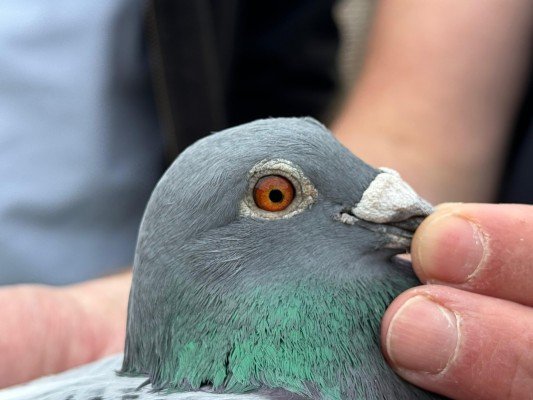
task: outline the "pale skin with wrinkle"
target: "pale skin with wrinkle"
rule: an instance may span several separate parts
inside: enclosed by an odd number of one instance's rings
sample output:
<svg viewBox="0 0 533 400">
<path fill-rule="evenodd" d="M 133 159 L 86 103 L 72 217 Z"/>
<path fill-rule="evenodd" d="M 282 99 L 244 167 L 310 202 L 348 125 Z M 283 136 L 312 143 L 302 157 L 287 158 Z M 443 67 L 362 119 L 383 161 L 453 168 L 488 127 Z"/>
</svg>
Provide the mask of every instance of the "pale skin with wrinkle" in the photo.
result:
<svg viewBox="0 0 533 400">
<path fill-rule="evenodd" d="M 531 238 L 533 234 L 532 206 L 523 205 L 455 204 L 445 208 L 441 207 L 422 224 L 416 232 L 412 248 L 413 266 L 420 279 L 426 283 L 443 283 L 461 289 L 502 298 L 528 305 L 532 305 L 533 282 L 532 275 L 533 262 L 531 258 Z M 480 232 L 479 236 L 486 240 L 477 240 L 473 237 L 471 226 L 472 220 Z"/>
<path fill-rule="evenodd" d="M 471 274 L 467 276 L 465 283 L 476 277 L 486 264 L 491 255 L 492 251 L 490 247 L 490 242 L 491 238 L 488 232 L 483 232 L 478 221 L 467 215 L 463 215 L 455 209 L 463 203 L 445 203 L 439 207 L 442 209 L 446 209 L 446 206 L 450 211 L 450 215 L 461 217 L 463 217 L 466 221 L 470 223 L 474 232 L 474 239 L 478 241 L 482 248 L 483 255 L 479 263 Z M 438 283 L 437 279 L 426 282 L 429 283 Z M 519 241 L 523 241 L 522 237 Z"/>
<path fill-rule="evenodd" d="M 62 288 L 56 288 L 39 285 L 22 285 L 0 288 L 0 304 L 4 305 L 0 310 L 0 372 L 0 388 L 27 381 L 43 375 L 55 373 L 121 351 L 124 344 L 126 308 L 131 278 L 130 271 L 118 275 Z"/>
<path fill-rule="evenodd" d="M 533 262 L 531 256 L 531 249 L 533 245 L 533 206 L 518 205 L 448 204 L 437 208 L 436 212 L 422 223 L 413 240 L 413 264 L 415 271 L 424 282 L 439 280 L 440 285 L 423 286 L 409 290 L 398 297 L 387 310 L 382 323 L 382 341 L 386 356 L 399 374 L 406 379 L 429 390 L 435 391 L 455 399 L 529 399 L 533 390 Z M 390 339 L 394 334 L 389 331 L 400 310 L 404 310 L 414 303 L 410 299 L 423 296 L 457 315 L 460 334 L 458 350 L 452 360 L 440 373 L 416 372 L 424 369 L 406 369 L 401 364 L 407 361 L 423 367 L 428 358 L 422 353 L 419 359 L 400 359 L 397 354 L 406 354 L 401 343 L 396 343 L 397 348 L 391 350 L 396 356 L 391 358 L 389 349 L 394 346 Z M 458 278 L 452 282 L 442 279 L 452 273 L 456 279 L 462 270 L 462 262 L 461 252 L 451 255 L 447 249 L 454 248 L 468 250 L 470 245 L 461 238 L 453 229 L 462 229 L 457 216 L 463 218 L 465 223 L 475 222 L 484 236 L 490 238 L 486 253 L 482 255 L 483 263 L 474 275 L 465 275 L 462 284 Z M 419 347 L 439 349 L 440 343 L 431 343 L 424 321 L 415 322 L 411 329 L 414 344 Z M 474 239 L 470 233 L 469 237 L 473 244 Z M 419 257 L 420 252 L 429 254 Z M 412 357 L 412 353 L 407 352 L 407 357 Z"/>
<path fill-rule="evenodd" d="M 475 267 L 472 273 L 471 273 L 465 278 L 464 283 L 466 283 L 475 278 L 484 267 L 491 253 L 490 246 L 490 237 L 488 233 L 482 232 L 479 225 L 476 221 L 463 216 L 459 212 L 453 211 L 453 209 L 448 208 L 450 211 L 431 218 L 431 223 L 438 224 L 440 220 L 449 218 L 451 216 L 461 217 L 471 225 L 473 232 L 473 238 L 476 243 L 479 244 L 482 249 L 482 256 L 479 262 Z M 435 284 L 439 284 L 443 283 L 440 279 L 426 279 L 426 283 Z M 418 260 L 422 260 L 422 256 L 419 248 L 417 254 Z M 424 239 L 424 231 L 419 231 L 419 235 L 423 241 Z M 437 209 L 445 210 L 445 207 L 441 207 Z M 427 264 L 425 262 L 421 261 L 421 265 Z M 452 203 L 455 205 L 462 204 L 460 203 Z M 421 276 L 424 276 L 423 271 Z"/>
<path fill-rule="evenodd" d="M 454 361 L 457 357 L 461 343 L 461 319 L 459 314 L 447 309 L 441 305 L 435 304 L 438 310 L 447 323 L 448 327 L 454 329 L 456 332 L 455 345 L 448 360 L 447 359 L 442 368 L 437 368 L 436 371 L 431 371 L 431 373 L 438 374 L 445 374 L 450 366 L 453 365 Z M 427 300 L 432 301 L 432 299 L 418 295 L 407 300 L 397 311 L 392 318 L 389 324 L 389 328 L 387 331 L 385 341 L 387 350 L 393 348 L 392 344 L 394 339 L 393 336 L 393 331 L 390 327 L 394 326 L 400 319 L 404 311 L 414 303 L 419 302 L 422 300 Z M 399 365 L 392 352 L 388 352 L 388 356 L 393 365 Z M 397 368 L 402 369 L 402 366 Z"/>
<path fill-rule="evenodd" d="M 533 310 L 528 307 L 503 300 L 461 291 L 457 289 L 438 285 L 432 285 L 411 289 L 399 296 L 388 309 L 383 320 L 382 331 L 382 340 L 386 357 L 399 375 L 415 384 L 454 399 L 529 399 L 533 387 Z M 432 299 L 436 303 L 460 316 L 459 323 L 460 336 L 458 350 L 441 372 L 423 371 L 423 368 L 411 369 L 404 368 L 402 364 L 407 360 L 392 359 L 389 355 L 387 339 L 392 319 L 410 298 L 422 296 Z M 416 349 L 423 348 L 427 353 L 430 348 L 439 349 L 441 342 L 432 343 L 424 331 L 427 325 L 424 320 L 413 324 L 411 328 L 413 339 L 404 344 L 416 343 Z M 410 352 L 410 356 L 420 354 L 419 360 L 407 359 L 408 362 L 423 366 L 428 356 L 419 352 Z M 403 353 L 398 348 L 395 352 Z"/>
</svg>

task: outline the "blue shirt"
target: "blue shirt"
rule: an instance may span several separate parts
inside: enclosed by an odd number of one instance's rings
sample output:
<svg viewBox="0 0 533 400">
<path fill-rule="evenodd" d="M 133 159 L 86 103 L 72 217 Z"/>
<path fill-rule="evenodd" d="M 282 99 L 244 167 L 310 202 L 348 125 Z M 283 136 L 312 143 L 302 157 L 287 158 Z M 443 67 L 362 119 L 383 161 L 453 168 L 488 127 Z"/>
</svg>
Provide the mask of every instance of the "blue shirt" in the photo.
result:
<svg viewBox="0 0 533 400">
<path fill-rule="evenodd" d="M 1 0 L 0 5 L 0 284 L 27 282 L 64 284 L 104 275 L 131 265 L 139 222 L 150 193 L 162 171 L 162 143 L 158 130 L 142 37 L 144 2 L 139 0 L 99 0 L 83 1 L 61 0 Z"/>
</svg>

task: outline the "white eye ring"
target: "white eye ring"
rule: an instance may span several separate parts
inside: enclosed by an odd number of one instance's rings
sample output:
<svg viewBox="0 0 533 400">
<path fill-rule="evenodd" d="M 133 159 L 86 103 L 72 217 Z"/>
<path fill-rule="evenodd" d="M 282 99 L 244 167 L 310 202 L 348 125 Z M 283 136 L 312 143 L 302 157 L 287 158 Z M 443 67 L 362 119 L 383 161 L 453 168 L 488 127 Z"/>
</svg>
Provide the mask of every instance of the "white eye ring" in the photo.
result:
<svg viewBox="0 0 533 400">
<path fill-rule="evenodd" d="M 248 189 L 244 198 L 241 203 L 240 210 L 241 216 L 265 220 L 273 220 L 289 218 L 304 211 L 310 207 L 316 200 L 318 193 L 314 186 L 299 167 L 289 161 L 281 159 L 274 159 L 272 160 L 263 160 L 256 164 L 248 173 L 249 180 Z M 294 199 L 286 209 L 280 211 L 272 212 L 261 209 L 255 203 L 253 196 L 253 190 L 259 179 L 269 175 L 278 175 L 284 177 L 290 181 L 294 187 L 295 191 Z"/>
</svg>

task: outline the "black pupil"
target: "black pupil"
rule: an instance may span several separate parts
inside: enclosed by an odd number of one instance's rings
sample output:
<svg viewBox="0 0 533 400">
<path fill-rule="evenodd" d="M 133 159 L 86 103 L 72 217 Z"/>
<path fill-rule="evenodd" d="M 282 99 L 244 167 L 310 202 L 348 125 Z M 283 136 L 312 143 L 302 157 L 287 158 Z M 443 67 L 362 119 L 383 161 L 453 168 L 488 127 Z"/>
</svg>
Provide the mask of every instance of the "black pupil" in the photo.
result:
<svg viewBox="0 0 533 400">
<path fill-rule="evenodd" d="M 269 194 L 269 199 L 274 203 L 278 203 L 282 201 L 283 199 L 283 194 L 280 190 L 276 189 L 272 190 L 271 190 Z"/>
</svg>

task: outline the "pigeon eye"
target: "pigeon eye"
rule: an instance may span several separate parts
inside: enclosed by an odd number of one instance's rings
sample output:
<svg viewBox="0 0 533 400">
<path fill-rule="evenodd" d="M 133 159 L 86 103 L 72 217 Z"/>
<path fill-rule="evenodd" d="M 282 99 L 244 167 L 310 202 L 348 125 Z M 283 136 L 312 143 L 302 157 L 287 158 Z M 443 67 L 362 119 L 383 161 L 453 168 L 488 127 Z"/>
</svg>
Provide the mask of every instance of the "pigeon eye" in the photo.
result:
<svg viewBox="0 0 533 400">
<path fill-rule="evenodd" d="M 261 209 L 271 212 L 281 211 L 287 208 L 292 202 L 294 198 L 295 189 L 291 182 L 287 178 L 277 175 L 268 175 L 259 179 L 255 185 L 253 191 L 253 196 L 255 204 Z"/>
<path fill-rule="evenodd" d="M 289 218 L 306 210 L 316 201 L 318 193 L 314 186 L 298 166 L 289 161 L 281 159 L 265 159 L 254 165 L 249 172 L 248 179 L 248 188 L 240 204 L 240 216 L 263 220 L 273 220 Z"/>
</svg>

